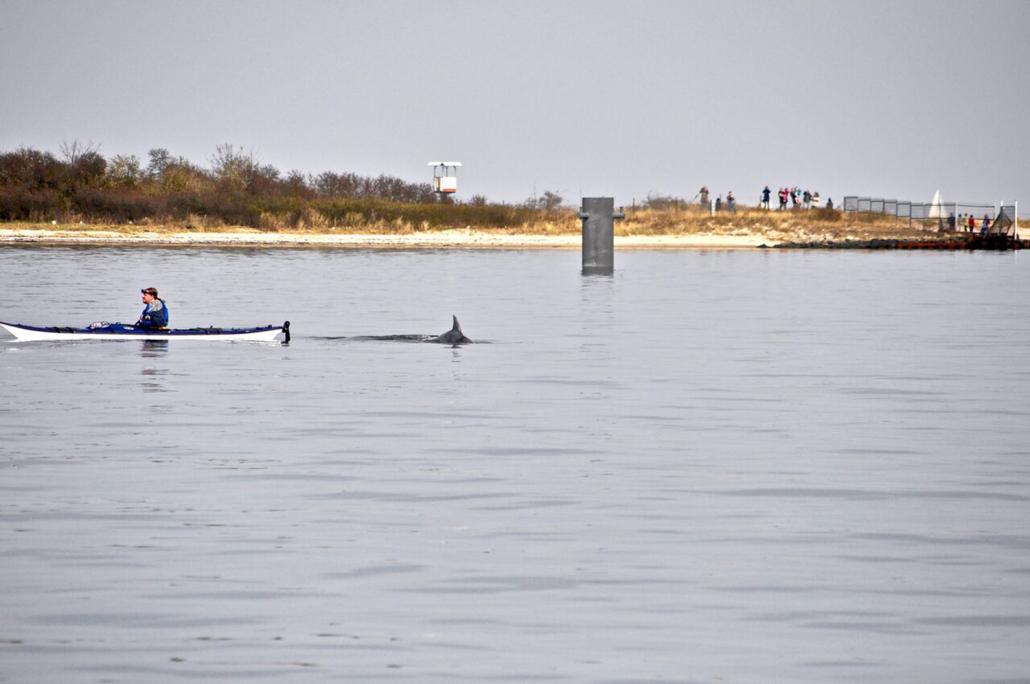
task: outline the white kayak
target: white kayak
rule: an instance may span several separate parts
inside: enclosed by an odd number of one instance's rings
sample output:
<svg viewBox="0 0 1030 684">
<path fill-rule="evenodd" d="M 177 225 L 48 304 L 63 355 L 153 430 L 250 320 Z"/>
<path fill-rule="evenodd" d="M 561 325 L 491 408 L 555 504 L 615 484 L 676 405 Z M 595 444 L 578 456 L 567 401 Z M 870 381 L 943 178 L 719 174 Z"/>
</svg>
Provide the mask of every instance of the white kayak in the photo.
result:
<svg viewBox="0 0 1030 684">
<path fill-rule="evenodd" d="M 279 326 L 269 326 L 246 328 L 223 328 L 147 329 L 115 323 L 101 326 L 80 328 L 51 326 L 45 327 L 0 322 L 0 327 L 16 337 L 16 341 L 68 340 L 166 340 L 171 339 L 194 340 L 233 340 L 290 342 L 290 325 L 287 321 Z"/>
</svg>

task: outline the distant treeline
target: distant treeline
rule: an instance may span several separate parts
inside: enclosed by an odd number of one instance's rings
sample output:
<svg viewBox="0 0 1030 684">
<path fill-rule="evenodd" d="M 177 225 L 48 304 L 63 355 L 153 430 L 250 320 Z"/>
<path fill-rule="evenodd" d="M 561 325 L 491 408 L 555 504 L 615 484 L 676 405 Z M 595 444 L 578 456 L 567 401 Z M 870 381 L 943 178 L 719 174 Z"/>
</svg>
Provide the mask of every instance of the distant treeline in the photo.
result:
<svg viewBox="0 0 1030 684">
<path fill-rule="evenodd" d="M 25 148 L 0 153 L 0 221 L 123 223 L 153 222 L 157 223 L 180 222 L 208 225 L 237 225 L 261 228 L 316 228 L 390 225 L 413 228 L 451 226 L 515 226 L 539 220 L 540 209 L 551 210 L 561 204 L 561 197 L 549 192 L 517 206 L 491 203 L 479 195 L 466 204 L 438 198 L 429 183 L 412 183 L 390 176 L 367 177 L 352 173 L 326 172 L 312 176 L 294 170 L 285 175 L 273 166 L 261 163 L 251 154 L 227 144 L 218 147 L 207 170 L 162 148 L 151 149 L 146 164 L 134 155 L 102 156 L 95 147 L 76 142 L 60 146 L 60 157 L 48 152 Z"/>
</svg>

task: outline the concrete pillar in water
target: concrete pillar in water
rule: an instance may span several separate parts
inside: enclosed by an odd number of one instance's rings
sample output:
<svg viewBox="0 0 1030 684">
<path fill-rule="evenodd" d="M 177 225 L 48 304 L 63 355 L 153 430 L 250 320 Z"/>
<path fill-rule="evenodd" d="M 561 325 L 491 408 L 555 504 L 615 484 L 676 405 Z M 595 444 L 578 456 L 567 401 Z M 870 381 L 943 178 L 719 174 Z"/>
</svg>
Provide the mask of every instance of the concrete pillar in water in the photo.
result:
<svg viewBox="0 0 1030 684">
<path fill-rule="evenodd" d="M 582 274 L 612 274 L 614 269 L 614 219 L 624 219 L 624 212 L 614 212 L 614 199 L 610 197 L 599 197 L 591 198 L 583 197 L 582 207 L 578 215 L 583 222 L 582 237 Z"/>
</svg>

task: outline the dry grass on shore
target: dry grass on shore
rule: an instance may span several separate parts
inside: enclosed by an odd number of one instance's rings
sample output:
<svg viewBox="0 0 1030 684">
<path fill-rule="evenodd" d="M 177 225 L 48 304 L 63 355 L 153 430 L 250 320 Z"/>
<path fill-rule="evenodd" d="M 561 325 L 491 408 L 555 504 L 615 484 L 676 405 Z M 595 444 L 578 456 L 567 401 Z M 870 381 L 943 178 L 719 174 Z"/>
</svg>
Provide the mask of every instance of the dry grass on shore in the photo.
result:
<svg viewBox="0 0 1030 684">
<path fill-rule="evenodd" d="M 919 223 L 876 214 L 843 213 L 835 210 L 820 209 L 808 210 L 765 210 L 746 208 L 733 213 L 723 212 L 714 215 L 700 210 L 638 210 L 627 213 L 627 219 L 616 227 L 617 233 L 628 235 L 698 234 L 717 235 L 760 235 L 776 242 L 808 242 L 850 240 L 926 238 L 937 234 L 937 225 L 924 226 Z"/>
<path fill-rule="evenodd" d="M 846 213 L 826 209 L 773 211 L 744 208 L 734 213 L 724 212 L 714 215 L 697 208 L 675 209 L 627 209 L 625 219 L 616 222 L 616 234 L 622 236 L 762 236 L 772 242 L 801 242 L 879 239 L 927 239 L 937 235 L 936 225 L 926 226 L 880 215 Z M 168 234 L 185 232 L 317 234 L 336 235 L 357 234 L 398 235 L 426 233 L 457 229 L 497 235 L 556 236 L 578 234 L 581 230 L 581 223 L 574 210 L 539 212 L 538 220 L 503 227 L 414 225 L 406 221 L 375 222 L 354 218 L 343 225 L 332 225 L 321 219 L 290 226 L 280 226 L 270 218 L 259 228 L 226 225 L 220 221 L 194 215 L 184 221 L 160 223 L 147 220 L 134 224 L 86 223 L 36 223 L 18 222 L 0 223 L 0 228 L 20 230 L 99 232 L 130 236 L 146 233 Z"/>
</svg>

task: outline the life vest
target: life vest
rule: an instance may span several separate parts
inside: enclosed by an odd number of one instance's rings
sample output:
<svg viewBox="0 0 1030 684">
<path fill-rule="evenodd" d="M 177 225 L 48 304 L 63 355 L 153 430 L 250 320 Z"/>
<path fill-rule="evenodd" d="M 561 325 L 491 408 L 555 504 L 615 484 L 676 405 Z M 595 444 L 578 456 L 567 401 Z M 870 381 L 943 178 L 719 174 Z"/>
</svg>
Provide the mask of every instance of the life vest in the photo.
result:
<svg viewBox="0 0 1030 684">
<path fill-rule="evenodd" d="M 149 304 L 144 308 L 137 325 L 138 327 L 149 328 L 163 328 L 168 326 L 169 318 L 169 314 L 167 306 L 163 300 L 158 298 Z"/>
</svg>

